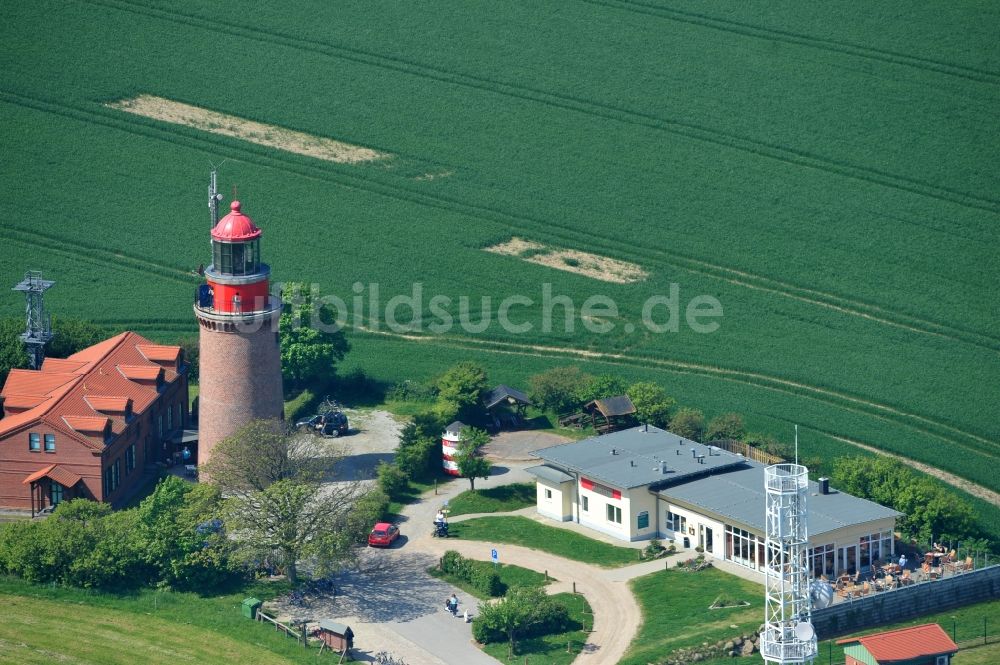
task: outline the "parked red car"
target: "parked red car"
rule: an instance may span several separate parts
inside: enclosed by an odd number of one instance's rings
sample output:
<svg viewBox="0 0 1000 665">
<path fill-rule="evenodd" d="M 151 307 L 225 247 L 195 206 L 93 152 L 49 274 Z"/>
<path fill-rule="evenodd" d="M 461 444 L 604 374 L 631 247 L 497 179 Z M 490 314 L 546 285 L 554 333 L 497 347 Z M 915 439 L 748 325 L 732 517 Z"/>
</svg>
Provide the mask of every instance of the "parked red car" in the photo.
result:
<svg viewBox="0 0 1000 665">
<path fill-rule="evenodd" d="M 368 538 L 368 545 L 374 547 L 390 547 L 395 540 L 399 537 L 399 529 L 397 526 L 383 522 L 375 525 Z"/>
</svg>

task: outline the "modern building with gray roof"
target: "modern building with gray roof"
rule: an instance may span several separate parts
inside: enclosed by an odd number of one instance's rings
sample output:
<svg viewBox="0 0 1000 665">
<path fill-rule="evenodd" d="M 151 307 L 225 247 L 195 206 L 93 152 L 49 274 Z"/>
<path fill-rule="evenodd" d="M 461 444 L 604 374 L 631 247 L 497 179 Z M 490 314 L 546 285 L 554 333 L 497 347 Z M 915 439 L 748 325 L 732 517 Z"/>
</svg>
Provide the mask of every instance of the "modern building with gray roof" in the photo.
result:
<svg viewBox="0 0 1000 665">
<path fill-rule="evenodd" d="M 527 470 L 537 477 L 537 505 L 539 513 L 563 521 L 571 520 L 624 540 L 660 538 L 674 541 L 678 547 L 701 547 L 708 555 L 723 558 L 762 571 L 765 515 L 764 465 L 711 445 L 702 444 L 652 426 L 643 425 L 587 440 L 545 448 L 534 453 L 543 463 Z M 808 502 L 808 531 L 810 539 L 810 564 L 816 575 L 869 569 L 877 560 L 886 561 L 894 555 L 893 533 L 898 512 L 834 489 L 822 478 L 820 483 L 812 482 Z"/>
</svg>

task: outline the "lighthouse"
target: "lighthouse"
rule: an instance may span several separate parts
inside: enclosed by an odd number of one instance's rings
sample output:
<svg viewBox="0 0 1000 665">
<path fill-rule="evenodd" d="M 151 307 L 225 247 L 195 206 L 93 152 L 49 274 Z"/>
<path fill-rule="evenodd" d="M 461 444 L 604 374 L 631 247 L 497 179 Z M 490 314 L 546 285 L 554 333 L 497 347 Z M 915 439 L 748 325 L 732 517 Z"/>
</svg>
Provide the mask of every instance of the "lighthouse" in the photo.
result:
<svg viewBox="0 0 1000 665">
<path fill-rule="evenodd" d="M 258 419 L 279 419 L 283 417 L 283 397 L 278 326 L 281 308 L 280 299 L 269 294 L 270 267 L 261 261 L 260 242 L 262 231 L 242 212 L 240 201 L 232 201 L 230 212 L 211 229 L 212 262 L 204 272 L 206 281 L 198 289 L 194 310 L 200 329 L 199 441 L 198 462 L 201 466 L 210 460 L 213 446 L 251 421 Z"/>
</svg>

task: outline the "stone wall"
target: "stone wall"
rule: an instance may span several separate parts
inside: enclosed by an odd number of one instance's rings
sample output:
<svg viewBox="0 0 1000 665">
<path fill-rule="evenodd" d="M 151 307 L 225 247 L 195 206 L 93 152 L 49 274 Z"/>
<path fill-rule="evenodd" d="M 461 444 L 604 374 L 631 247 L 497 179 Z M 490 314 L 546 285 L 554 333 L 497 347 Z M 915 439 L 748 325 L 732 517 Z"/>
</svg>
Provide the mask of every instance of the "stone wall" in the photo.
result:
<svg viewBox="0 0 1000 665">
<path fill-rule="evenodd" d="M 823 639 L 845 634 L 863 628 L 868 628 L 909 619 L 983 601 L 1000 598 L 1000 564 L 927 583 L 920 583 L 890 591 L 878 593 L 850 601 L 841 602 L 824 609 L 812 611 L 812 621 L 819 637 Z"/>
</svg>

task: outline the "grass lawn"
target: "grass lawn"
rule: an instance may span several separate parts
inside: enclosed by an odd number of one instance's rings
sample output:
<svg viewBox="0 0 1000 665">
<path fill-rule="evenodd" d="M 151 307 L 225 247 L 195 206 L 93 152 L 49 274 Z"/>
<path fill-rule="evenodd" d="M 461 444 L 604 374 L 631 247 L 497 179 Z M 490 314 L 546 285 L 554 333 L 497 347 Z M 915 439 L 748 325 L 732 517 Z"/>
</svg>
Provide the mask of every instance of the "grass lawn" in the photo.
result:
<svg viewBox="0 0 1000 665">
<path fill-rule="evenodd" d="M 449 502 L 450 516 L 478 513 L 510 512 L 535 505 L 536 499 L 536 491 L 534 483 L 517 483 L 486 489 L 465 491 Z"/>
<path fill-rule="evenodd" d="M 964 650 L 959 652 L 953 659 L 954 665 L 994 665 L 1000 662 L 1000 643 L 997 643 Z"/>
<path fill-rule="evenodd" d="M 519 640 L 513 662 L 520 663 L 527 657 L 529 663 L 544 663 L 548 665 L 568 665 L 579 655 L 581 646 L 587 641 L 587 633 L 583 631 L 583 626 L 590 627 L 593 619 L 590 607 L 582 595 L 567 593 L 551 595 L 552 599 L 565 605 L 569 611 L 570 617 L 575 625 L 571 630 L 561 633 Z M 508 661 L 509 647 L 507 642 L 487 644 L 483 648 L 484 652 L 502 662 Z M 566 650 L 569 643 L 570 651 Z"/>
<path fill-rule="evenodd" d="M 233 593 L 204 597 L 191 593 L 145 590 L 126 595 L 117 595 L 70 588 L 34 586 L 12 578 L 0 578 L 0 604 L 4 608 L 0 631 L 0 663 L 26 665 L 60 662 L 133 665 L 138 660 L 145 664 L 248 662 L 280 665 L 316 662 L 316 649 L 303 649 L 292 640 L 263 625 L 242 617 L 240 603 L 246 597 L 268 598 L 283 590 L 284 586 L 254 585 Z"/>
<path fill-rule="evenodd" d="M 638 562 L 638 550 L 607 544 L 568 530 L 544 525 L 520 516 L 498 516 L 477 518 L 452 524 L 449 533 L 455 537 L 497 543 L 508 543 L 537 549 L 565 558 L 606 567 L 616 567 Z"/>
<path fill-rule="evenodd" d="M 546 579 L 544 574 L 518 566 L 506 564 L 498 564 L 497 571 L 504 586 L 504 590 L 515 587 L 540 587 L 552 582 L 553 578 Z M 481 600 L 489 600 L 489 596 L 480 591 L 463 579 L 452 574 L 443 572 L 435 565 L 428 570 L 429 574 L 461 589 L 470 595 Z M 473 560 L 468 560 L 468 564 L 479 567 L 492 567 L 493 563 Z"/>
<path fill-rule="evenodd" d="M 644 619 L 643 626 L 619 665 L 645 665 L 650 662 L 656 662 L 674 650 L 707 642 L 713 642 L 757 629 L 763 618 L 763 601 L 762 586 L 711 568 L 694 573 L 671 569 L 638 578 L 629 583 L 641 607 Z M 709 606 L 719 597 L 750 602 L 749 606 L 709 610 Z"/>
</svg>

